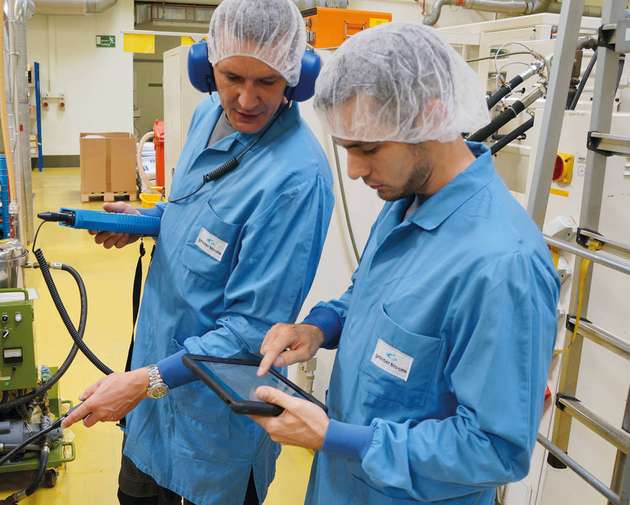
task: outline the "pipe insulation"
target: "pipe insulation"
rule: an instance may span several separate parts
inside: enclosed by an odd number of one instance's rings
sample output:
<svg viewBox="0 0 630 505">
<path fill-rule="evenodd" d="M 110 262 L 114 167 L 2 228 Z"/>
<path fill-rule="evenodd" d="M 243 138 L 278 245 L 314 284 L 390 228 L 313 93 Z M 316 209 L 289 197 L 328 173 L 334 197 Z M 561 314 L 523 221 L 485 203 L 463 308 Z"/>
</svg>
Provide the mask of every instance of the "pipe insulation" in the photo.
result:
<svg viewBox="0 0 630 505">
<path fill-rule="evenodd" d="M 517 15 L 526 15 L 547 12 L 560 13 L 561 3 L 550 0 L 435 0 L 431 8 L 430 13 L 423 18 L 423 23 L 427 25 L 432 25 L 436 24 L 440 17 L 443 6 L 455 6 L 472 10 Z M 601 8 L 596 6 L 584 6 L 584 16 L 592 16 L 599 17 L 601 14 Z"/>
</svg>

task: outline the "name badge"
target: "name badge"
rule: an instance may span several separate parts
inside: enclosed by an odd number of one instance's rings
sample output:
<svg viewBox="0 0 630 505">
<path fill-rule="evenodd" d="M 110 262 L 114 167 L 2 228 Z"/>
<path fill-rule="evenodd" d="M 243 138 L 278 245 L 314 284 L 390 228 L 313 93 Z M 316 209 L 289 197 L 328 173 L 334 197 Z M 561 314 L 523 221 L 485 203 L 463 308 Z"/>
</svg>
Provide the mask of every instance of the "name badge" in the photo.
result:
<svg viewBox="0 0 630 505">
<path fill-rule="evenodd" d="M 220 262 L 229 244 L 214 235 L 204 228 L 202 226 L 195 243 L 199 249 L 217 261 Z"/>
<path fill-rule="evenodd" d="M 408 378 L 414 358 L 391 346 L 381 339 L 378 339 L 371 361 L 375 365 L 387 373 L 401 379 L 406 382 Z"/>
</svg>

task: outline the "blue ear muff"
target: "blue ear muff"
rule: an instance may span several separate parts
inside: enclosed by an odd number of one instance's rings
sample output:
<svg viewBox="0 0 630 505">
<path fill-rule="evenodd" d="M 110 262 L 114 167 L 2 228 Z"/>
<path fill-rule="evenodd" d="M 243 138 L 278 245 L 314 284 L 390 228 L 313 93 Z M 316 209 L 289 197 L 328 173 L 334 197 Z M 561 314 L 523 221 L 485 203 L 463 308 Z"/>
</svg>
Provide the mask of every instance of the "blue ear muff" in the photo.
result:
<svg viewBox="0 0 630 505">
<path fill-rule="evenodd" d="M 214 79 L 212 66 L 208 59 L 208 53 L 207 42 L 203 40 L 191 45 L 188 55 L 188 69 L 189 79 L 194 88 L 203 93 L 211 93 L 216 91 L 216 85 Z M 307 49 L 302 57 L 300 77 L 296 87 L 287 87 L 285 94 L 287 99 L 299 102 L 305 101 L 311 98 L 314 94 L 315 83 L 321 69 L 321 61 L 319 55 L 311 49 Z"/>
<path fill-rule="evenodd" d="M 188 71 L 189 79 L 194 88 L 203 93 L 211 93 L 216 91 L 216 87 L 211 64 L 208 59 L 208 49 L 206 40 L 203 40 L 191 45 L 188 55 Z"/>
<path fill-rule="evenodd" d="M 303 55 L 302 59 L 300 77 L 296 87 L 287 87 L 285 94 L 287 99 L 299 102 L 305 101 L 309 99 L 314 95 L 315 89 L 315 83 L 321 69 L 321 60 L 318 54 L 313 49 L 307 49 Z"/>
</svg>

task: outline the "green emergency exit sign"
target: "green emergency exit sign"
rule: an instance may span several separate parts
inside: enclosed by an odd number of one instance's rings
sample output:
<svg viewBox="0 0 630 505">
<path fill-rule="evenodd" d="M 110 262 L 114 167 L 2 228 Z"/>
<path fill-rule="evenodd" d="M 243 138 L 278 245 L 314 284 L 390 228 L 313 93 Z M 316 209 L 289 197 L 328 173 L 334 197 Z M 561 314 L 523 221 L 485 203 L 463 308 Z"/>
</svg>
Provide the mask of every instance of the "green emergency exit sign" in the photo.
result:
<svg viewBox="0 0 630 505">
<path fill-rule="evenodd" d="M 96 35 L 96 48 L 116 48 L 116 39 L 115 35 Z"/>
</svg>

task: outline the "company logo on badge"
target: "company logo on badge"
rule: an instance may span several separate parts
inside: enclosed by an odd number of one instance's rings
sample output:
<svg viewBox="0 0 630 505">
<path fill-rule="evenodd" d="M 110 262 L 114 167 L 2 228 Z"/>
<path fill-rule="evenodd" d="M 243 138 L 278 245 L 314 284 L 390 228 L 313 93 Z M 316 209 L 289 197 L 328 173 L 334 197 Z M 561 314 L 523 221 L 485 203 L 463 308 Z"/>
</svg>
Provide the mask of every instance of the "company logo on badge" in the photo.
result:
<svg viewBox="0 0 630 505">
<path fill-rule="evenodd" d="M 220 262 L 228 246 L 228 243 L 220 239 L 202 227 L 195 242 L 196 246 L 205 253 L 217 261 Z"/>
<path fill-rule="evenodd" d="M 374 365 L 386 372 L 405 381 L 405 383 L 408 379 L 409 375 L 414 358 L 391 346 L 381 339 L 378 339 L 371 361 Z"/>
</svg>

